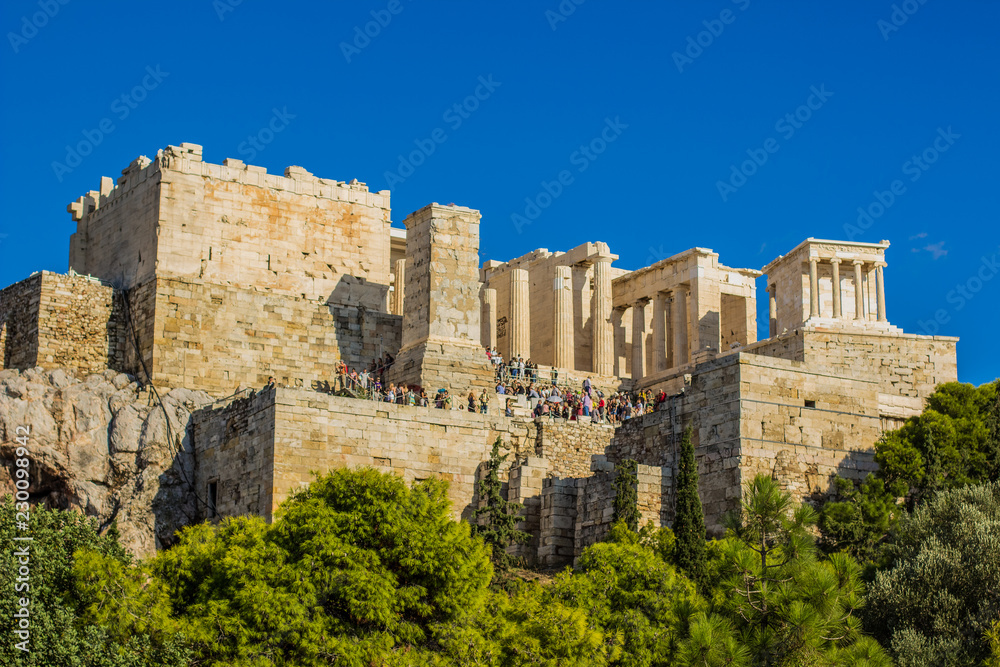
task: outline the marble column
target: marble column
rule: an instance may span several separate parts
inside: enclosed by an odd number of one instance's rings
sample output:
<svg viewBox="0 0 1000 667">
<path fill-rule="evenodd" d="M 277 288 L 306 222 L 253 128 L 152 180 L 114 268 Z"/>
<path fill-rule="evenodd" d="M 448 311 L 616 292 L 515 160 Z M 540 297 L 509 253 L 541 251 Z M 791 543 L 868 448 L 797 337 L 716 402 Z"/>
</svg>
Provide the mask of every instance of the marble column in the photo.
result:
<svg viewBox="0 0 1000 667">
<path fill-rule="evenodd" d="M 632 380 L 644 378 L 646 341 L 646 305 L 649 300 L 644 298 L 636 301 L 632 307 Z"/>
<path fill-rule="evenodd" d="M 652 326 L 653 346 L 653 361 L 651 374 L 668 369 L 667 361 L 668 351 L 667 340 L 667 295 L 659 291 L 653 298 L 653 322 Z"/>
<path fill-rule="evenodd" d="M 776 284 L 772 284 L 767 287 L 769 298 L 769 337 L 775 337 L 778 333 L 776 293 Z"/>
<path fill-rule="evenodd" d="M 833 316 L 836 320 L 842 317 L 841 288 L 839 269 L 841 261 L 838 257 L 830 259 L 832 271 Z"/>
<path fill-rule="evenodd" d="M 394 274 L 395 274 L 392 310 L 393 314 L 402 316 L 404 312 L 405 280 L 405 259 L 397 259 L 394 264 Z"/>
<path fill-rule="evenodd" d="M 511 340 L 508 361 L 520 355 L 526 359 L 530 356 L 530 313 L 529 290 L 529 278 L 527 270 L 521 269 L 511 269 L 510 301 L 510 320 L 509 324 Z"/>
<path fill-rule="evenodd" d="M 614 374 L 614 341 L 613 326 L 611 321 L 612 301 L 611 272 L 611 258 L 597 258 L 593 264 L 594 275 L 593 280 L 594 287 L 592 301 L 593 338 L 592 342 L 593 372 L 597 375 L 609 376 Z"/>
<path fill-rule="evenodd" d="M 556 266 L 553 288 L 554 305 L 553 350 L 553 366 L 562 369 L 572 369 L 574 353 L 573 344 L 573 330 L 572 281 L 571 266 Z"/>
<path fill-rule="evenodd" d="M 483 292 L 482 326 L 482 344 L 486 347 L 495 348 L 497 341 L 497 294 L 495 289 L 491 288 L 485 288 Z"/>
<path fill-rule="evenodd" d="M 810 318 L 820 316 L 819 305 L 818 276 L 818 258 L 809 258 L 810 293 L 809 297 L 810 307 Z"/>
<path fill-rule="evenodd" d="M 671 318 L 673 333 L 673 357 L 675 366 L 681 366 L 688 363 L 689 359 L 687 302 L 688 286 L 680 285 L 673 289 L 673 314 Z"/>
<path fill-rule="evenodd" d="M 887 322 L 885 300 L 883 267 L 885 266 L 885 262 L 875 262 L 876 272 L 877 307 L 877 321 L 882 322 Z"/>
<path fill-rule="evenodd" d="M 860 260 L 853 260 L 854 272 L 855 309 L 855 320 L 864 320 L 864 299 L 862 281 L 862 268 L 863 262 Z"/>
</svg>

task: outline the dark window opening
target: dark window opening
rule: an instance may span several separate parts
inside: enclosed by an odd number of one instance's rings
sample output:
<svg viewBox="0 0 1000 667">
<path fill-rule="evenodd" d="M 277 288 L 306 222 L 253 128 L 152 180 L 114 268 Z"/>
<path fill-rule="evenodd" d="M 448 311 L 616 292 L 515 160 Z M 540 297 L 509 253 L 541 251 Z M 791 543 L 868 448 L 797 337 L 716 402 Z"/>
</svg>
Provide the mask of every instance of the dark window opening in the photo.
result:
<svg viewBox="0 0 1000 667">
<path fill-rule="evenodd" d="M 217 488 L 218 484 L 216 480 L 208 483 L 208 509 L 210 518 L 217 516 Z"/>
<path fill-rule="evenodd" d="M 805 400 L 805 407 L 808 408 L 815 408 L 816 406 L 816 401 L 814 400 Z"/>
</svg>

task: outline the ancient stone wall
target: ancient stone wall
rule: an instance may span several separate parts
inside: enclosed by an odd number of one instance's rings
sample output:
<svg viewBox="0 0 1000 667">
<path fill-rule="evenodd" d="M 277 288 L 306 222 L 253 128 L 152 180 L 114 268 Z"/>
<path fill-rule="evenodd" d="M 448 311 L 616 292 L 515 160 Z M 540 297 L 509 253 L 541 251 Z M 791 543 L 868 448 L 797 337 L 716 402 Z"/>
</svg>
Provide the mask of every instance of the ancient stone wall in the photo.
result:
<svg viewBox="0 0 1000 667">
<path fill-rule="evenodd" d="M 101 372 L 109 368 L 122 370 L 124 362 L 124 331 L 113 289 L 87 277 L 66 275 L 44 271 L 0 291 L 0 322 L 3 327 L 3 367 L 25 369 L 40 366 L 46 368 L 66 367 L 86 372 Z"/>
<path fill-rule="evenodd" d="M 224 405 L 210 406 L 192 414 L 192 435 L 197 451 L 196 489 L 206 502 L 199 504 L 199 520 L 217 516 L 235 516 L 247 514 L 271 516 L 274 462 L 275 412 L 274 389 L 249 394 Z"/>
<path fill-rule="evenodd" d="M 467 516 L 471 511 L 479 468 L 489 457 L 493 442 L 499 434 L 514 452 L 533 453 L 536 426 L 530 421 L 452 410 L 394 405 L 358 399 L 343 398 L 306 390 L 279 388 L 272 392 L 261 392 L 255 400 L 274 403 L 273 472 L 270 507 L 262 508 L 260 512 L 269 518 L 274 508 L 295 491 L 312 481 L 314 472 L 323 473 L 334 468 L 370 466 L 400 475 L 409 483 L 433 477 L 450 481 L 450 497 L 457 515 Z M 235 502 L 222 496 L 241 474 L 239 469 L 218 466 L 219 507 Z M 212 446 L 209 441 L 196 440 L 196 451 Z M 229 408 L 213 418 L 229 420 Z M 260 420 L 254 428 L 266 428 L 266 422 Z M 246 450 L 246 445 L 241 441 L 235 446 Z"/>
<path fill-rule="evenodd" d="M 104 178 L 100 192 L 92 192 L 70 207 L 79 226 L 70 243 L 70 266 L 80 273 L 96 275 L 127 287 L 143 284 L 155 276 L 202 280 L 208 283 L 250 285 L 279 294 L 315 299 L 387 312 L 386 296 L 390 282 L 389 193 L 371 193 L 362 182 L 345 183 L 316 177 L 300 167 L 287 167 L 284 177 L 266 174 L 266 170 L 229 158 L 221 165 L 203 163 L 201 146 L 184 144 L 160 151 L 153 162 L 141 157 L 126 169 L 115 188 Z"/>
<path fill-rule="evenodd" d="M 584 477 L 590 474 L 593 455 L 603 456 L 614 435 L 614 428 L 606 425 L 593 424 L 586 418 L 581 421 L 552 420 L 541 418 L 536 420 L 538 435 L 536 443 L 535 454 L 546 459 L 549 463 L 552 474 L 559 477 Z"/>
<path fill-rule="evenodd" d="M 37 365 L 39 342 L 39 306 L 41 298 L 41 286 L 43 275 L 39 273 L 25 280 L 7 287 L 0 292 L 0 325 L 3 342 L 2 354 L 3 368 L 14 368 L 21 369 L 32 368 Z"/>
<path fill-rule="evenodd" d="M 154 338 L 157 342 L 152 373 L 158 383 L 201 389 L 220 396 L 232 394 L 238 387 L 261 387 L 272 374 L 281 385 L 323 389 L 334 382 L 336 360 L 343 359 L 350 367 L 359 369 L 384 352 L 395 354 L 399 350 L 400 317 L 357 307 L 332 305 L 321 301 L 196 280 L 158 279 L 156 283 Z"/>
</svg>

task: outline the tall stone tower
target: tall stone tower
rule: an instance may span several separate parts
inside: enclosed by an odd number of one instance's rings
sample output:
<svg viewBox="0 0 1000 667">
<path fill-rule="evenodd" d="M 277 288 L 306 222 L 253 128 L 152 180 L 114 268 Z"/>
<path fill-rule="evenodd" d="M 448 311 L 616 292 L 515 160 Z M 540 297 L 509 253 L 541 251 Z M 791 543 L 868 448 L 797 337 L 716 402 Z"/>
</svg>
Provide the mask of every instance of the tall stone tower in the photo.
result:
<svg viewBox="0 0 1000 667">
<path fill-rule="evenodd" d="M 479 261 L 479 212 L 465 207 L 433 203 L 409 215 L 404 221 L 407 231 L 407 240 L 402 343 L 399 355 L 388 376 L 393 382 L 419 385 L 431 392 L 445 387 L 455 396 L 492 387 L 493 374 L 481 343 Z"/>
</svg>

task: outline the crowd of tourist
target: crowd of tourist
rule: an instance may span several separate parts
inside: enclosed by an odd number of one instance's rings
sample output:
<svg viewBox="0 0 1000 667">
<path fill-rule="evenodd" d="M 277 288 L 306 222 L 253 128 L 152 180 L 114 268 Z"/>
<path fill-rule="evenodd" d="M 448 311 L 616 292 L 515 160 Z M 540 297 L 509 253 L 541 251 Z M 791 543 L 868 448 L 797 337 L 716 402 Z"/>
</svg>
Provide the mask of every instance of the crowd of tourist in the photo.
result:
<svg viewBox="0 0 1000 667">
<path fill-rule="evenodd" d="M 505 415 L 513 417 L 519 397 L 523 397 L 534 417 L 596 422 L 617 425 L 631 418 L 650 413 L 666 400 L 666 395 L 662 390 L 655 397 L 650 391 L 605 393 L 593 387 L 588 377 L 577 390 L 559 385 L 557 371 L 540 372 L 538 364 L 517 355 L 507 362 L 495 348 L 486 348 L 486 354 L 495 372 L 495 391 Z M 486 389 L 477 394 L 473 391 L 456 403 L 446 387 L 429 396 L 423 387 L 385 382 L 385 374 L 395 361 L 391 355 L 385 354 L 360 371 L 349 367 L 342 361 L 337 362 L 333 392 L 348 390 L 358 396 L 373 400 L 401 405 L 432 407 L 440 409 L 460 409 L 485 414 L 489 412 L 490 397 Z"/>
</svg>

